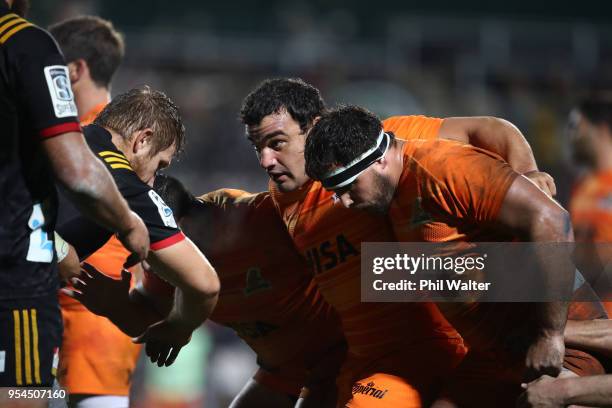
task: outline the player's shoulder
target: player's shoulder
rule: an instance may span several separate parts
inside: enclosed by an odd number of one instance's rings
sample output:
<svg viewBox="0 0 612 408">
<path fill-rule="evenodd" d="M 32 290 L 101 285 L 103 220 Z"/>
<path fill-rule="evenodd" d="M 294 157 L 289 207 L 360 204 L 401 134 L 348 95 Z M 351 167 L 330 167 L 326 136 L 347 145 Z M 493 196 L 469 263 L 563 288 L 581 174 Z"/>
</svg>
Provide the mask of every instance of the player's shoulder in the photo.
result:
<svg viewBox="0 0 612 408">
<path fill-rule="evenodd" d="M 386 118 L 382 121 L 383 127 L 386 131 L 392 131 L 402 126 L 407 126 L 432 120 L 442 120 L 439 118 L 431 117 L 423 115 L 397 115 Z"/>
<path fill-rule="evenodd" d="M 134 171 L 128 159 L 112 142 L 112 135 L 105 129 L 97 125 L 88 125 L 83 128 L 83 133 L 86 141 L 89 147 L 92 151 L 106 166 L 115 180 L 121 192 L 124 196 L 153 191 L 150 186 L 143 182 Z"/>
<path fill-rule="evenodd" d="M 13 13 L 9 13 L 0 16 L 0 44 L 11 49 L 19 50 L 21 52 L 37 55 L 45 55 L 51 53 L 56 54 L 60 54 L 60 50 L 52 36 L 45 30 L 25 19 Z"/>
<path fill-rule="evenodd" d="M 465 160 L 471 160 L 478 159 L 478 155 L 474 155 L 475 150 L 469 145 L 462 144 L 455 141 L 443 139 L 438 139 L 434 140 L 405 140 L 403 148 L 404 164 L 415 177 L 423 177 L 432 176 L 452 169 Z"/>
<path fill-rule="evenodd" d="M 83 128 L 83 134 L 88 145 L 92 152 L 108 165 L 111 169 L 126 169 L 134 172 L 126 156 L 116 147 L 112 141 L 112 135 L 107 130 L 100 126 L 96 125 L 89 125 L 84 127 Z"/>
</svg>

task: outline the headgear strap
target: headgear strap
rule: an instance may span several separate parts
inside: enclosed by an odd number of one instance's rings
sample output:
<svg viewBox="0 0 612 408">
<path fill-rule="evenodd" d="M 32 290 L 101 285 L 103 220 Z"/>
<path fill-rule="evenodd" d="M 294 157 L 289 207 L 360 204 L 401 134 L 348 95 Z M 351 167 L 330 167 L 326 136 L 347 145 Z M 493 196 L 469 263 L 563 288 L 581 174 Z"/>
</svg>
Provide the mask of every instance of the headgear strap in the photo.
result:
<svg viewBox="0 0 612 408">
<path fill-rule="evenodd" d="M 390 145 L 390 136 L 382 129 L 379 135 L 376 144 L 371 148 L 349 163 L 345 166 L 338 167 L 328 173 L 321 182 L 324 188 L 331 190 L 337 189 L 345 186 L 351 183 L 372 164 L 378 160 L 384 157 Z"/>
</svg>

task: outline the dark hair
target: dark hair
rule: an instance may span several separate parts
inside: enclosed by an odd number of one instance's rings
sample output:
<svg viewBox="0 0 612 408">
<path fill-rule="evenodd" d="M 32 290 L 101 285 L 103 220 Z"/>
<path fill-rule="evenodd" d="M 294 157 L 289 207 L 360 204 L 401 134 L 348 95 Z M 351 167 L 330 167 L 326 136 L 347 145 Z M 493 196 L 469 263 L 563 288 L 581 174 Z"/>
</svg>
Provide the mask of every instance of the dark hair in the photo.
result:
<svg viewBox="0 0 612 408">
<path fill-rule="evenodd" d="M 111 22 L 95 16 L 81 16 L 60 22 L 49 27 L 50 32 L 58 43 L 65 57 L 67 63 L 82 59 L 86 61 L 93 81 L 99 86 L 108 88 L 114 74 L 118 68 L 124 56 L 124 42 L 122 34 L 116 31 Z"/>
<path fill-rule="evenodd" d="M 177 221 L 188 214 L 195 199 L 195 198 L 179 180 L 171 176 L 165 175 L 157 175 L 154 181 L 154 189 L 161 197 L 164 201 L 172 210 Z"/>
<path fill-rule="evenodd" d="M 325 110 L 325 104 L 318 89 L 298 78 L 277 78 L 264 81 L 244 99 L 240 113 L 241 122 L 248 126 L 257 126 L 265 116 L 286 110 L 294 120 L 298 122 L 302 132 L 306 132 L 312 124 L 315 118 L 323 114 Z"/>
<path fill-rule="evenodd" d="M 30 1 L 28 0 L 13 0 L 12 7 L 11 5 L 10 10 L 16 14 L 21 17 L 26 17 L 29 11 L 30 7 Z"/>
<path fill-rule="evenodd" d="M 150 127 L 154 132 L 151 155 L 155 154 L 168 148 L 174 144 L 176 148 L 176 154 L 180 153 L 184 145 L 185 137 L 185 128 L 178 108 L 170 98 L 163 93 L 146 86 L 142 88 L 136 88 L 115 97 L 94 120 L 94 124 L 113 130 L 125 138 L 130 138 L 134 132 Z"/>
<path fill-rule="evenodd" d="M 599 92 L 593 93 L 581 100 L 577 107 L 579 112 L 590 122 L 594 124 L 607 124 L 612 131 L 612 92 L 608 91 L 601 91 Z"/>
<path fill-rule="evenodd" d="M 344 106 L 331 110 L 323 115 L 311 130 L 307 139 L 305 150 L 306 172 L 311 179 L 321 180 L 334 165 L 346 165 L 373 146 L 376 142 L 382 128 L 382 123 L 378 117 L 365 109 L 355 106 Z"/>
</svg>

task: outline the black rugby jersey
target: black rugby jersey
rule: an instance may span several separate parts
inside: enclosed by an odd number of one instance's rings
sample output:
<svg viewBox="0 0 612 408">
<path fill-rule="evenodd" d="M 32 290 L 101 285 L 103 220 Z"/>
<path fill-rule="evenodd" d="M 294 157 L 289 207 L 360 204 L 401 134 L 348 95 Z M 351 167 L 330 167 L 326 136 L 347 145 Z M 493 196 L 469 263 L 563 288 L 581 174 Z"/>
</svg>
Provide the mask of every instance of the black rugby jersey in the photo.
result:
<svg viewBox="0 0 612 408">
<path fill-rule="evenodd" d="M 41 144 L 42 139 L 80 130 L 67 69 L 62 55 L 56 43 L 48 33 L 11 12 L 4 2 L 0 2 L 0 131 L 0 198 L 2 205 L 0 213 L 0 299 L 10 299 L 42 296 L 55 292 L 58 286 L 54 252 L 53 231 L 56 214 L 56 195 L 51 169 Z"/>
<path fill-rule="evenodd" d="M 149 232 L 152 251 L 162 249 L 182 240 L 184 237 L 175 220 L 172 211 L 155 191 L 139 178 L 122 152 L 118 150 L 112 142 L 111 134 L 105 128 L 95 125 L 88 125 L 83 130 L 86 141 L 93 152 L 106 166 L 112 175 L 122 195 L 126 200 L 132 210 L 142 218 Z M 62 198 L 60 207 L 60 217 L 57 228 L 59 234 L 68 242 L 75 247 L 80 259 L 84 259 L 102 246 L 112 236 L 112 232 L 96 224 L 80 214 L 72 205 Z"/>
</svg>

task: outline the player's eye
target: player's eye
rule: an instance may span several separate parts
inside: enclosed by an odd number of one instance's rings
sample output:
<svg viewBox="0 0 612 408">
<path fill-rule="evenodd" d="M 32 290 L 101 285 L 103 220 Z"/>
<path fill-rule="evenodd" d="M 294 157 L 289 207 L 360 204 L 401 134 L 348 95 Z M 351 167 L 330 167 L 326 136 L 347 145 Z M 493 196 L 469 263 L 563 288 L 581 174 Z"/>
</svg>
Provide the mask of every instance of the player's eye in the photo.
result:
<svg viewBox="0 0 612 408">
<path fill-rule="evenodd" d="M 286 142 L 284 140 L 276 139 L 277 140 L 272 140 L 268 146 L 274 150 L 279 150 L 283 147 Z"/>
</svg>

